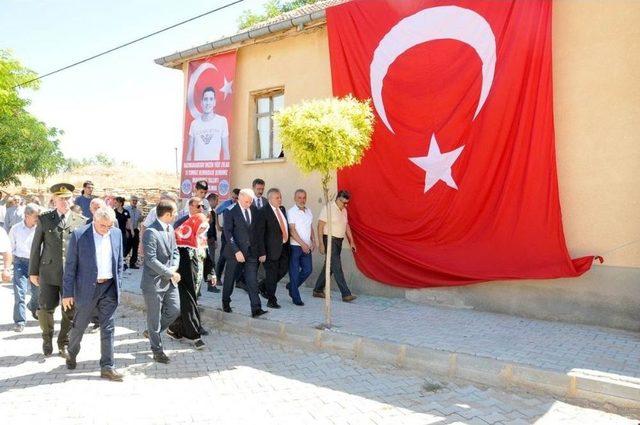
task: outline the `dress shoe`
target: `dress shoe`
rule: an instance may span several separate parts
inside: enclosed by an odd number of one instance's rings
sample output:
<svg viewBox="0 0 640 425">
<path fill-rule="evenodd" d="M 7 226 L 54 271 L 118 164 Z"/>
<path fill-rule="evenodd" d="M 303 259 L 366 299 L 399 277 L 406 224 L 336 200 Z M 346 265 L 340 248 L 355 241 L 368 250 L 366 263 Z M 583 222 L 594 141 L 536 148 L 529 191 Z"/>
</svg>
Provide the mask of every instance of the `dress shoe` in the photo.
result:
<svg viewBox="0 0 640 425">
<path fill-rule="evenodd" d="M 267 303 L 267 307 L 269 308 L 278 309 L 282 307 L 276 302 L 278 301 L 268 301 Z"/>
<path fill-rule="evenodd" d="M 77 364 L 76 359 L 75 357 L 69 355 L 66 360 L 67 369 L 72 370 L 76 369 Z"/>
<path fill-rule="evenodd" d="M 68 356 L 67 347 L 63 345 L 59 347 L 59 353 L 60 357 L 67 358 Z"/>
<path fill-rule="evenodd" d="M 235 283 L 236 288 L 241 289 L 245 291 L 249 291 L 244 283 L 244 282 L 239 281 Z"/>
<path fill-rule="evenodd" d="M 154 362 L 155 361 L 159 363 L 167 364 L 171 361 L 170 360 L 166 355 L 164 352 L 160 351 L 161 352 L 155 352 L 153 355 Z"/>
<path fill-rule="evenodd" d="M 199 339 L 195 341 L 194 346 L 197 350 L 201 350 L 205 348 L 206 344 L 200 339 Z"/>
<path fill-rule="evenodd" d="M 321 298 L 325 298 L 325 296 L 324 292 L 313 291 L 313 297 Z"/>
<path fill-rule="evenodd" d="M 90 333 L 94 333 L 98 331 L 100 327 L 100 324 L 98 323 L 93 323 L 89 331 Z"/>
<path fill-rule="evenodd" d="M 149 334 L 148 330 L 144 330 L 143 333 L 142 332 L 144 338 L 149 339 Z"/>
<path fill-rule="evenodd" d="M 209 333 L 206 329 L 201 327 L 199 330 L 200 335 L 203 336 L 208 336 L 209 334 Z"/>
<path fill-rule="evenodd" d="M 31 312 L 33 319 L 37 321 L 38 320 L 38 316 L 37 311 L 31 311 Z"/>
<path fill-rule="evenodd" d="M 139 269 L 141 268 L 135 265 L 130 265 L 129 268 L 132 269 Z"/>
<path fill-rule="evenodd" d="M 45 356 L 51 356 L 53 351 L 53 347 L 52 342 L 51 340 L 46 340 L 44 341 L 43 342 L 43 352 Z"/>
<path fill-rule="evenodd" d="M 24 330 L 25 325 L 23 324 L 15 324 L 13 330 L 18 333 L 23 332 Z"/>
<path fill-rule="evenodd" d="M 358 297 L 354 295 L 349 295 L 347 296 L 343 296 L 342 299 L 343 302 L 350 302 L 356 299 Z"/>
<path fill-rule="evenodd" d="M 218 286 L 209 285 L 207 291 L 210 292 L 216 293 L 220 293 L 220 289 L 216 287 Z"/>
<path fill-rule="evenodd" d="M 288 282 L 285 286 L 286 289 L 289 290 L 290 290 L 290 282 Z"/>
<path fill-rule="evenodd" d="M 269 312 L 261 309 L 259 309 L 252 312 L 252 317 L 255 318 L 268 313 Z"/>
<path fill-rule="evenodd" d="M 123 381 L 123 375 L 117 372 L 113 369 L 102 369 L 100 374 L 101 378 L 107 379 L 112 381 L 121 382 Z"/>
<path fill-rule="evenodd" d="M 222 308 L 225 313 L 232 313 L 232 309 L 229 304 L 224 304 Z"/>
<path fill-rule="evenodd" d="M 298 306 L 303 306 L 305 305 L 304 302 L 300 301 L 292 301 L 293 303 L 294 304 Z"/>
</svg>

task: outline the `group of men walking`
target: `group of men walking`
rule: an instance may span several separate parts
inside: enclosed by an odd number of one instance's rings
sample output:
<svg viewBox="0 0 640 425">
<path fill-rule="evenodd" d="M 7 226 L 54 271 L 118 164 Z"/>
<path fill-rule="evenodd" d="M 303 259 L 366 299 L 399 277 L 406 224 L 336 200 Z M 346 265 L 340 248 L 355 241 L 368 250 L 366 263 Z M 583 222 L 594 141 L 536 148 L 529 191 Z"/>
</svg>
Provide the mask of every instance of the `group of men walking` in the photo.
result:
<svg viewBox="0 0 640 425">
<path fill-rule="evenodd" d="M 323 255 L 327 241 L 327 211 L 323 208 L 318 223 L 319 240 L 315 236 L 312 211 L 306 206 L 306 192 L 301 188 L 294 193 L 295 205 L 287 211 L 282 204 L 282 193 L 276 188 L 270 188 L 264 198 L 264 180 L 255 179 L 251 188 L 233 190 L 233 196 L 219 205 L 217 194 L 207 194 L 206 182 L 197 182 L 198 196 L 191 198 L 180 219 L 176 201 L 165 196 L 149 214 L 142 227 L 143 272 L 140 285 L 146 305 L 147 329 L 142 333 L 149 339 L 154 360 L 163 364 L 170 361 L 163 348 L 162 335 L 165 331 L 171 338 L 192 340 L 196 349 L 205 347 L 202 337 L 208 332 L 202 327 L 198 307 L 200 284 L 205 276 L 209 291 L 215 292 L 223 272 L 222 311 L 232 313 L 231 298 L 235 285 L 248 291 L 252 318 L 268 313 L 262 307 L 260 296 L 267 298 L 266 308 L 281 309 L 276 295 L 278 282 L 288 273 L 290 278 L 286 288 L 293 304 L 303 306 L 299 288 L 312 273 L 311 255 L 317 246 Z M 59 354 L 65 358 L 68 369 L 75 369 L 83 333 L 93 320 L 99 325 L 101 342 L 101 377 L 112 380 L 123 380 L 114 365 L 114 315 L 120 299 L 120 290 L 127 248 L 122 230 L 117 228 L 119 205 L 114 210 L 93 198 L 81 209 L 89 208 L 90 220 L 71 209 L 74 186 L 62 182 L 51 187 L 54 210 L 38 215 L 38 209 L 27 206 L 24 221 L 12 227 L 11 250 L 14 254 L 14 286 L 16 301 L 13 320 L 24 329 L 26 308 L 39 321 L 42 332 L 42 350 L 47 357 L 53 353 L 54 311 L 62 303 L 62 320 L 56 343 Z M 355 251 L 345 209 L 350 197 L 348 192 L 340 191 L 332 208 L 332 249 L 331 268 L 346 303 L 355 299 L 345 281 L 340 261 L 341 242 L 346 237 Z M 325 274 L 323 269 L 312 293 L 316 297 L 324 297 Z M 31 284 L 32 296 L 29 306 L 24 304 L 27 282 Z M 217 230 L 221 230 L 220 258 L 216 263 Z M 0 252 L 5 252 L 2 238 L 0 233 Z M 6 257 L 3 278 L 8 271 Z"/>
</svg>

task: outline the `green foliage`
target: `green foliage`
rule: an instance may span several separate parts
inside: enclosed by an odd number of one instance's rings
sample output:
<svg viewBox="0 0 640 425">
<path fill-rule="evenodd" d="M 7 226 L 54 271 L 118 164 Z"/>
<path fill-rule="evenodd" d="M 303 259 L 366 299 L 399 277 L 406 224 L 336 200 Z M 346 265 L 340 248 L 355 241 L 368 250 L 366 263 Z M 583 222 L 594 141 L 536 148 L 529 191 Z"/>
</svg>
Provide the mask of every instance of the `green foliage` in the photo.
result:
<svg viewBox="0 0 640 425">
<path fill-rule="evenodd" d="M 65 160 L 64 170 L 68 172 L 76 169 L 85 167 L 98 165 L 107 167 L 111 167 L 116 165 L 116 160 L 104 153 L 99 153 L 92 157 L 79 159 L 69 158 Z M 123 162 L 122 165 L 131 165 L 127 162 Z"/>
<path fill-rule="evenodd" d="M 64 164 L 64 159 L 59 147 L 58 136 L 63 133 L 55 128 L 50 128 L 26 111 L 26 107 L 30 104 L 29 100 L 22 97 L 16 86 L 35 77 L 33 72 L 25 68 L 5 50 L 0 50 L 0 184 L 19 184 L 18 174 L 29 174 L 39 179 L 43 179 L 59 170 Z M 22 86 L 22 89 L 38 89 L 37 81 Z"/>
<path fill-rule="evenodd" d="M 273 18 L 282 14 L 296 9 L 302 6 L 315 3 L 322 0 L 292 0 L 284 2 L 280 0 L 269 0 L 264 6 L 264 13 L 260 14 L 250 10 L 245 10 L 238 19 L 238 28 L 241 30 L 249 28 L 259 23 Z"/>
<path fill-rule="evenodd" d="M 275 122 L 278 126 L 280 139 L 287 156 L 293 158 L 303 172 L 319 171 L 325 178 L 332 171 L 358 164 L 367 148 L 370 146 L 374 117 L 369 101 L 360 101 L 350 96 L 342 99 L 334 98 L 304 102 L 285 108 L 274 116 Z"/>
</svg>

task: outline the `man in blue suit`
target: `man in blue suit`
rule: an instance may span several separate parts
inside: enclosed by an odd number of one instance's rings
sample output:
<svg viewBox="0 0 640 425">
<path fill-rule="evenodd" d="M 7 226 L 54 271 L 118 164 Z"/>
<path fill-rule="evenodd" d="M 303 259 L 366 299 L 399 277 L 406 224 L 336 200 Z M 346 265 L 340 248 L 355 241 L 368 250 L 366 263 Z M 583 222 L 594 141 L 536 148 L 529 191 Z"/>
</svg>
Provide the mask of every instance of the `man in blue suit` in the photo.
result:
<svg viewBox="0 0 640 425">
<path fill-rule="evenodd" d="M 63 279 L 63 294 L 62 305 L 65 310 L 75 307 L 75 312 L 68 350 L 68 356 L 66 362 L 68 369 L 76 369 L 76 358 L 80 350 L 80 344 L 85 330 L 96 312 L 100 323 L 101 345 L 101 377 L 114 381 L 122 381 L 123 377 L 114 369 L 114 315 L 118 305 L 123 269 L 123 249 L 121 232 L 112 228 L 115 218 L 115 213 L 111 208 L 103 207 L 94 212 L 94 221 L 73 231 L 68 246 Z"/>
</svg>

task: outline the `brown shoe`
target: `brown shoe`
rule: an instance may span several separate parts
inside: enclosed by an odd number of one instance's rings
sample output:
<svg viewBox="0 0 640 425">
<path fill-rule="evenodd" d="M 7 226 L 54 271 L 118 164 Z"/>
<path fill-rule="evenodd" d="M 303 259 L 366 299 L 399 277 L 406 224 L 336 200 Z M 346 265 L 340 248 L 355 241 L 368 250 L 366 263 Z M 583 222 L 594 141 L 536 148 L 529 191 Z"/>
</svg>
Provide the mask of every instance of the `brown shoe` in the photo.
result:
<svg viewBox="0 0 640 425">
<path fill-rule="evenodd" d="M 342 297 L 342 301 L 345 302 L 350 302 L 356 299 L 358 297 L 354 295 L 350 295 Z"/>
<path fill-rule="evenodd" d="M 313 291 L 313 297 L 321 298 L 325 298 L 325 296 L 324 292 L 321 292 Z"/>
<path fill-rule="evenodd" d="M 102 369 L 101 372 L 101 378 L 107 379 L 113 381 L 122 382 L 123 380 L 123 375 L 118 373 L 113 369 Z"/>
</svg>

